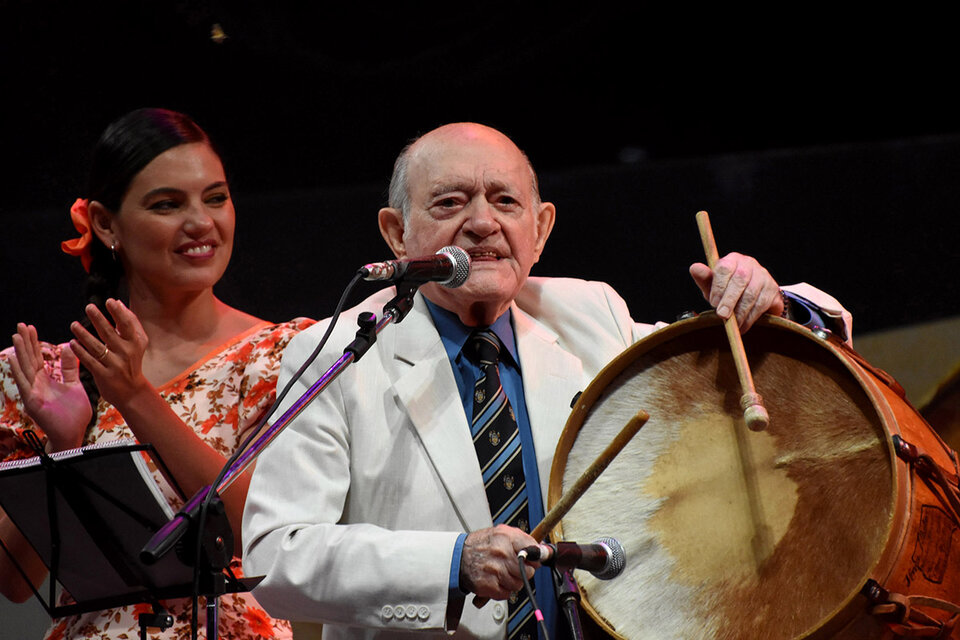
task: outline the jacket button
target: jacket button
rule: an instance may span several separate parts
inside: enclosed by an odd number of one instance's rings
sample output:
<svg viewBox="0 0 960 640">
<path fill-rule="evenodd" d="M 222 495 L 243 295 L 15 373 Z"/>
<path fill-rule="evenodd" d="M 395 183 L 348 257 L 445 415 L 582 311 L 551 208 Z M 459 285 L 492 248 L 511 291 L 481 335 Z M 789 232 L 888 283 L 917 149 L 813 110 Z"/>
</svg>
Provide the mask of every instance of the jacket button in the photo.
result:
<svg viewBox="0 0 960 640">
<path fill-rule="evenodd" d="M 499 623 L 503 621 L 505 616 L 505 609 L 503 605 L 499 602 L 495 604 L 493 610 L 493 617 L 495 621 Z"/>
<path fill-rule="evenodd" d="M 381 616 L 383 620 L 387 621 L 393 618 L 393 608 L 388 605 L 384 605 L 381 610 Z"/>
<path fill-rule="evenodd" d="M 405 616 L 405 608 L 401 605 L 397 605 L 394 609 L 394 615 L 397 620 L 403 620 Z"/>
<path fill-rule="evenodd" d="M 411 619 L 412 620 L 417 618 L 418 611 L 416 606 L 411 604 L 406 607 L 405 615 L 407 619 Z"/>
<path fill-rule="evenodd" d="M 427 621 L 430 616 L 430 609 L 426 606 L 421 606 L 417 612 L 418 618 L 422 621 Z"/>
</svg>

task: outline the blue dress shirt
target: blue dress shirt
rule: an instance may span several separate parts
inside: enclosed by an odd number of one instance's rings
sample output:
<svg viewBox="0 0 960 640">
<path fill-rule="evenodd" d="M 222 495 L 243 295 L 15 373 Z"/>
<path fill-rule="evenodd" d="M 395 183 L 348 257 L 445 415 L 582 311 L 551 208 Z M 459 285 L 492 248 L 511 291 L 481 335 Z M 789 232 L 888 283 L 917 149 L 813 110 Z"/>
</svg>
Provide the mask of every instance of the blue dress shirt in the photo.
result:
<svg viewBox="0 0 960 640">
<path fill-rule="evenodd" d="M 523 464 L 528 496 L 528 506 L 531 528 L 545 516 L 536 456 L 523 388 L 522 375 L 510 311 L 508 310 L 495 321 L 491 327 L 503 344 L 499 369 L 502 384 L 516 415 L 521 442 Z M 467 418 L 469 423 L 473 410 L 473 392 L 476 381 L 480 375 L 480 369 L 461 353 L 473 329 L 462 324 L 457 315 L 425 300 L 450 362 Z M 543 568 L 536 571 L 534 579 L 537 603 L 543 614 L 551 638 L 555 637 L 556 615 L 556 601 L 553 580 L 549 569 Z M 451 597 L 464 598 L 459 583 L 459 568 L 463 544 L 466 534 L 462 534 L 458 540 L 452 560 L 450 578 Z"/>
</svg>

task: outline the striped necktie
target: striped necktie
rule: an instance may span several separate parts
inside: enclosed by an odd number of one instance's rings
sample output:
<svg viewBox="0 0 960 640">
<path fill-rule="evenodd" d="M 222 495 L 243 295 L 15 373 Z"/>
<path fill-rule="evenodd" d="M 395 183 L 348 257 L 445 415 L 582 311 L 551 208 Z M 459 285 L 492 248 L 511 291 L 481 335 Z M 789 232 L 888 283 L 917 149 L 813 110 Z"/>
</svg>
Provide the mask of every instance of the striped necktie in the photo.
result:
<svg viewBox="0 0 960 640">
<path fill-rule="evenodd" d="M 496 334 L 488 329 L 478 329 L 472 333 L 465 348 L 467 357 L 480 368 L 480 375 L 475 385 L 471 430 L 481 470 L 493 523 L 505 524 L 530 532 L 529 518 L 519 430 L 514 412 L 501 383 L 498 367 L 501 343 Z M 523 590 L 511 596 L 509 603 L 508 638 L 520 640 L 535 640 L 537 627 L 530 601 Z"/>
</svg>

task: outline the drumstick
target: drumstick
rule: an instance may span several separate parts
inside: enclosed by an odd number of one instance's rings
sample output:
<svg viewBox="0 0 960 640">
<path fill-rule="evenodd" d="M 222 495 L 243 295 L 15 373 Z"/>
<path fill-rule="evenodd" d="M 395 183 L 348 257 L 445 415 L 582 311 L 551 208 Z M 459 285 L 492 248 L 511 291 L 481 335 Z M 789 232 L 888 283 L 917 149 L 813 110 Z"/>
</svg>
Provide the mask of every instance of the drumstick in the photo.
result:
<svg viewBox="0 0 960 640">
<path fill-rule="evenodd" d="M 763 404 L 762 397 L 756 393 L 752 376 L 749 366 L 735 314 L 731 313 L 730 317 L 724 320 L 724 325 L 741 385 L 742 394 L 740 403 L 747 426 L 754 431 L 762 431 L 769 425 L 769 415 Z M 708 215 L 706 211 L 701 211 L 696 214 L 698 226 L 708 265 L 713 270 L 719 257 Z"/>
<path fill-rule="evenodd" d="M 562 495 L 560 499 L 535 528 L 529 534 L 538 542 L 542 541 L 606 468 L 647 421 L 650 416 L 641 409 L 628 423 L 579 477 L 568 491 Z M 478 608 L 484 606 L 489 599 L 474 597 L 473 604 Z"/>
<path fill-rule="evenodd" d="M 539 542 L 545 538 L 562 518 L 599 476 L 647 421 L 650 416 L 641 409 L 624 427 L 610 443 L 579 477 L 571 488 L 562 495 L 560 499 L 537 526 L 532 530 L 530 535 Z"/>
</svg>

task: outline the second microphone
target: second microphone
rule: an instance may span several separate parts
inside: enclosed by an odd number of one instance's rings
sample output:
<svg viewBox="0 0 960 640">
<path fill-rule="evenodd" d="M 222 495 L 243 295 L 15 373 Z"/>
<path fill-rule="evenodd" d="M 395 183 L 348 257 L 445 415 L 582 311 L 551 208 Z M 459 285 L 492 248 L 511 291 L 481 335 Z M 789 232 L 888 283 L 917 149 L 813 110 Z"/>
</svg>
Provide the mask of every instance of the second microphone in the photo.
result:
<svg viewBox="0 0 960 640">
<path fill-rule="evenodd" d="M 561 542 L 554 544 L 542 544 L 524 548 L 520 553 L 532 561 L 538 561 L 543 565 L 561 568 L 570 568 L 587 570 L 599 579 L 606 580 L 616 577 L 624 570 L 626 560 L 624 550 L 618 539 L 607 537 L 599 539 L 592 544 L 579 544 L 572 542 Z"/>
</svg>

